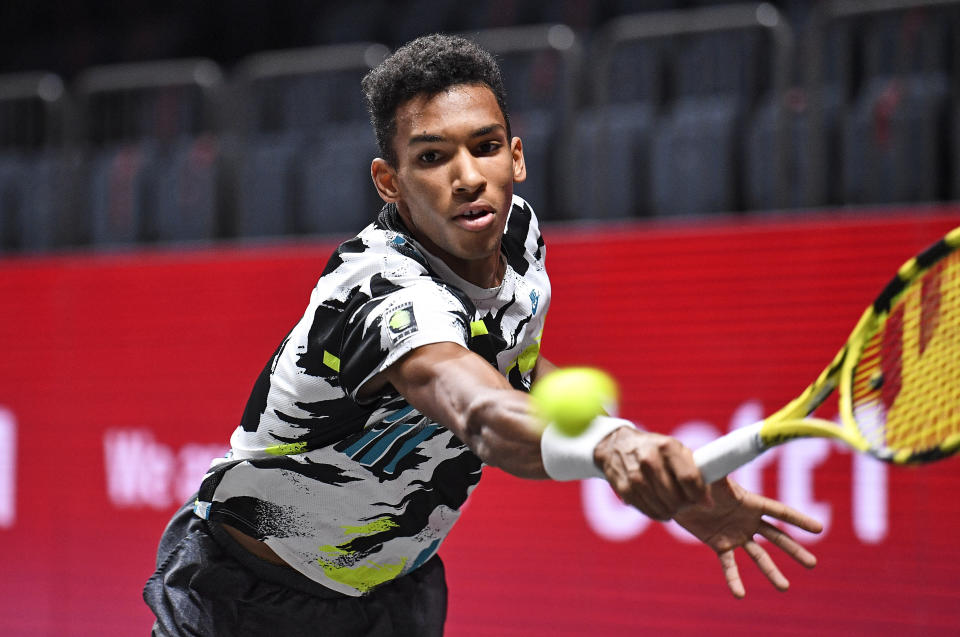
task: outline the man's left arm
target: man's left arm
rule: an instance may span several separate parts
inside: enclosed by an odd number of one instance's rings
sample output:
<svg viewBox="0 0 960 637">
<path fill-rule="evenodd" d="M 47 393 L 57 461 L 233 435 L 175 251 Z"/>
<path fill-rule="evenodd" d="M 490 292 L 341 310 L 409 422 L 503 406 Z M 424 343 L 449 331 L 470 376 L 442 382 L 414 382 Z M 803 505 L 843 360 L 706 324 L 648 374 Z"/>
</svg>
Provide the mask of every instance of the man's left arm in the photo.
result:
<svg viewBox="0 0 960 637">
<path fill-rule="evenodd" d="M 534 382 L 558 368 L 559 367 L 546 359 L 542 355 L 538 357 L 532 373 L 532 377 Z"/>
</svg>

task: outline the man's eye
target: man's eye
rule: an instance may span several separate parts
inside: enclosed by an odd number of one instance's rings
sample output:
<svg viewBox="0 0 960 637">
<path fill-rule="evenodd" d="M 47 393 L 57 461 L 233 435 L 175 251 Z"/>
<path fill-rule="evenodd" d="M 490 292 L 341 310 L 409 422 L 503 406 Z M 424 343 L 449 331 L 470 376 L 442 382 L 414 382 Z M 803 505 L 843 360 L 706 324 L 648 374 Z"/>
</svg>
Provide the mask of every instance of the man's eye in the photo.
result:
<svg viewBox="0 0 960 637">
<path fill-rule="evenodd" d="M 478 145 L 477 149 L 479 153 L 484 154 L 492 153 L 499 149 L 500 145 L 497 141 L 493 141 L 482 142 L 482 143 Z"/>
<path fill-rule="evenodd" d="M 427 163 L 432 163 L 436 162 L 439 158 L 439 154 L 435 151 L 427 151 L 420 154 L 418 159 L 422 162 Z"/>
</svg>

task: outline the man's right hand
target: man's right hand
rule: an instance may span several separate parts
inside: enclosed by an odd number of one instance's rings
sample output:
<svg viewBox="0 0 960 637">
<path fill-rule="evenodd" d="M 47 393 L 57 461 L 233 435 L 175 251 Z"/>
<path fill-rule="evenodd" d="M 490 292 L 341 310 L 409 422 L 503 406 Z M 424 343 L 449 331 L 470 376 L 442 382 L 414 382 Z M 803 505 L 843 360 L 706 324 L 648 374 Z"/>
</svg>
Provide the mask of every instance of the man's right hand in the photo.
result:
<svg viewBox="0 0 960 637">
<path fill-rule="evenodd" d="M 663 521 L 671 519 L 680 511 L 690 506 L 710 503 L 707 486 L 693 460 L 692 452 L 676 439 L 662 435 L 622 426 L 610 434 L 596 446 L 593 459 L 602 470 L 612 488 L 624 502 L 633 506 L 652 519 Z"/>
</svg>

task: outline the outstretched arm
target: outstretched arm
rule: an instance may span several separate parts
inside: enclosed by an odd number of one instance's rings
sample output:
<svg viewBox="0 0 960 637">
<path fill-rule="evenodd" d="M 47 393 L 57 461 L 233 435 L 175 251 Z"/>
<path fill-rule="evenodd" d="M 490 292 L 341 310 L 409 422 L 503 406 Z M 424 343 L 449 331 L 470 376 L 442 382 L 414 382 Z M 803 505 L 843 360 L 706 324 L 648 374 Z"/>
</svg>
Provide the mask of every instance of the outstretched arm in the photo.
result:
<svg viewBox="0 0 960 637">
<path fill-rule="evenodd" d="M 530 413 L 527 394 L 512 388 L 506 378 L 483 358 L 455 343 L 442 342 L 417 348 L 402 358 L 365 386 L 364 394 L 389 382 L 416 409 L 451 430 L 484 462 L 523 478 L 543 479 L 547 477 L 540 456 L 540 437 L 542 429 Z"/>
<path fill-rule="evenodd" d="M 767 520 L 772 517 L 810 532 L 820 532 L 820 523 L 776 501 L 748 492 L 729 479 L 705 486 L 689 449 L 674 438 L 623 426 L 601 440 L 593 450 L 593 461 L 620 497 L 654 520 L 674 519 L 718 554 L 730 591 L 738 598 L 745 594 L 734 557 L 734 549 L 742 546 L 774 586 L 784 591 L 789 584 L 765 550 L 752 539 L 758 533 L 803 565 L 811 568 L 816 562 L 812 554 Z M 417 348 L 368 383 L 362 393 L 370 393 L 390 383 L 413 407 L 450 429 L 486 463 L 523 478 L 548 478 L 541 455 L 541 426 L 531 414 L 528 394 L 513 389 L 505 377 L 481 357 L 455 343 L 438 343 Z M 535 379 L 555 368 L 544 360 L 534 370 Z"/>
<path fill-rule="evenodd" d="M 369 393 L 389 383 L 421 412 L 449 428 L 486 463 L 523 478 L 548 478 L 541 455 L 542 425 L 531 414 L 528 394 L 514 390 L 504 376 L 481 357 L 455 343 L 436 343 L 415 349 L 366 385 L 363 393 Z M 672 438 L 623 426 L 607 437 L 596 448 L 609 450 L 613 457 L 603 462 L 595 453 L 593 459 L 625 500 L 653 518 L 668 519 L 681 509 L 704 500 L 706 489 L 688 450 Z M 534 369 L 534 379 L 544 376 L 556 366 L 541 358 Z"/>
</svg>

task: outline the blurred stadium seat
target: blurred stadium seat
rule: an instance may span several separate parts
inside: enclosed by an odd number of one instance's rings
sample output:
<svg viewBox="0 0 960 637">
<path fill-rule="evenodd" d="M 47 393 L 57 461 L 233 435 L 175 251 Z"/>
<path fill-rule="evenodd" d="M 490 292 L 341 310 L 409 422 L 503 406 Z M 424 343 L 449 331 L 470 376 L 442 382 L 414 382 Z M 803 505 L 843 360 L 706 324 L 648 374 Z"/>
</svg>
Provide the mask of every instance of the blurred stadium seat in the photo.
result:
<svg viewBox="0 0 960 637">
<path fill-rule="evenodd" d="M 938 75 L 899 77 L 878 77 L 871 79 L 867 88 L 852 106 L 845 119 L 843 142 L 843 199 L 852 204 L 930 201 L 938 198 L 942 190 L 941 165 L 944 154 L 948 89 L 946 77 Z"/>
<path fill-rule="evenodd" d="M 84 199 L 81 177 L 85 168 L 84 157 L 74 149 L 51 148 L 39 152 L 26 160 L 22 188 L 25 214 L 21 223 L 22 239 L 21 248 L 26 251 L 39 252 L 85 242 L 89 239 L 85 222 L 90 211 L 83 203 Z"/>
<path fill-rule="evenodd" d="M 797 86 L 785 95 L 771 94 L 759 105 L 746 131 L 744 191 L 745 206 L 749 210 L 769 210 L 818 206 L 826 202 L 814 200 L 810 195 L 810 181 L 813 177 L 813 166 L 807 143 L 812 127 L 808 93 Z M 839 96 L 836 91 L 825 91 L 822 95 L 824 124 L 826 131 L 827 156 L 839 156 L 838 143 L 840 108 Z M 778 140 L 781 125 L 785 130 L 783 136 L 785 200 L 778 199 L 776 173 Z M 835 186 L 827 192 L 827 201 L 834 202 L 839 201 Z M 828 186 L 836 184 L 835 179 Z"/>
<path fill-rule="evenodd" d="M 492 51 L 502 64 L 514 132 L 523 138 L 529 178 L 515 190 L 530 200 L 545 221 L 750 211 L 960 199 L 960 0 L 858 2 L 785 0 L 755 4 L 719 0 L 596 0 L 537 3 L 524 0 L 482 0 L 466 5 L 455 0 L 370 1 L 283 8 L 277 19 L 306 16 L 296 33 L 312 35 L 321 46 L 246 53 L 233 59 L 228 79 L 213 61 L 193 58 L 81 68 L 69 88 L 52 72 L 0 77 L 0 250 L 43 251 L 65 246 L 352 232 L 366 223 L 380 206 L 367 172 L 375 151 L 361 97 L 360 78 L 387 53 L 388 47 L 427 32 L 462 31 Z"/>
<path fill-rule="evenodd" d="M 295 192 L 294 176 L 295 160 L 301 146 L 298 135 L 287 133 L 255 135 L 246 139 L 239 161 L 234 187 L 236 191 L 236 235 L 242 237 L 276 236 L 292 233 L 294 228 Z"/>
<path fill-rule="evenodd" d="M 650 213 L 650 155 L 651 139 L 665 83 L 663 64 L 664 44 L 662 40 L 629 40 L 612 44 L 612 51 L 603 51 L 603 43 L 595 45 L 595 55 L 609 55 L 608 70 L 601 78 L 596 76 L 590 103 L 578 112 L 575 125 L 577 168 L 571 178 L 577 185 L 577 216 L 584 218 L 623 218 Z"/>
<path fill-rule="evenodd" d="M 577 171 L 578 217 L 591 219 L 620 218 L 649 214 L 652 207 L 650 181 L 651 141 L 656 122 L 655 106 L 649 102 L 622 102 L 582 111 L 578 118 L 576 130 L 576 156 L 581 160 Z"/>
<path fill-rule="evenodd" d="M 216 220 L 219 172 L 219 150 L 216 138 L 208 134 L 195 137 L 184 138 L 156 156 L 154 164 L 155 209 L 154 213 L 156 237 L 161 241 L 174 241 L 214 239 L 217 228 Z"/>
<path fill-rule="evenodd" d="M 217 169 L 212 165 L 217 156 L 212 138 L 219 129 L 217 101 L 222 83 L 222 72 L 216 64 L 206 58 L 163 62 L 97 67 L 84 72 L 77 82 L 81 119 L 79 126 L 89 162 L 87 191 L 90 213 L 89 240 L 98 245 L 190 239 L 210 239 L 217 235 L 214 226 L 216 199 L 210 189 Z"/>
<path fill-rule="evenodd" d="M 147 143 L 132 142 L 116 146 L 106 147 L 96 152 L 90 161 L 89 194 L 90 225 L 89 234 L 91 242 L 98 245 L 132 244 L 145 239 L 148 233 L 150 208 L 150 196 L 154 191 L 152 182 L 154 160 L 156 152 L 154 145 Z"/>
<path fill-rule="evenodd" d="M 22 235 L 21 226 L 24 213 L 22 192 L 21 187 L 24 169 L 21 162 L 16 155 L 11 154 L 0 157 L 0 253 L 18 251 L 22 243 Z"/>
<path fill-rule="evenodd" d="M 382 203 L 377 196 L 372 184 L 370 173 L 370 161 L 378 155 L 375 139 L 368 123 L 359 121 L 321 128 L 314 142 L 308 143 L 293 167 L 300 211 L 295 225 L 299 232 L 313 234 L 355 234 L 373 220 Z"/>
<path fill-rule="evenodd" d="M 767 92 L 771 85 L 769 68 L 772 57 L 770 50 L 763 47 L 762 34 L 758 29 L 739 29 L 715 32 L 686 37 L 674 42 L 673 60 L 675 71 L 675 92 L 678 97 L 710 96 L 728 94 L 737 96 L 748 104 Z"/>
<path fill-rule="evenodd" d="M 51 150 L 22 154 L 3 153 L 0 157 L 0 251 L 15 252 L 39 252 L 77 243 L 78 238 L 87 236 L 76 228 L 76 223 L 86 217 L 88 210 L 71 197 L 76 191 L 76 173 L 80 164 L 76 155 Z"/>
<path fill-rule="evenodd" d="M 736 96 L 683 97 L 657 122 L 652 144 L 651 167 L 651 206 L 653 214 L 662 215 L 700 214 L 730 211 L 737 209 L 737 178 L 736 167 L 740 164 L 739 143 L 739 122 L 741 103 Z"/>
<path fill-rule="evenodd" d="M 273 236 L 298 233 L 340 233 L 360 230 L 379 208 L 369 177 L 369 163 L 376 154 L 376 145 L 362 100 L 360 82 L 364 74 L 386 54 L 385 46 L 372 43 L 354 43 L 301 50 L 266 52 L 248 59 L 237 74 L 235 100 L 243 109 L 233 130 L 239 141 L 233 163 L 237 166 L 232 182 L 235 192 L 235 233 L 242 237 Z"/>
<path fill-rule="evenodd" d="M 39 72 L 0 76 L 0 251 L 38 251 L 54 248 L 64 237 L 63 233 L 71 227 L 61 209 L 62 202 L 69 201 L 71 181 L 60 178 L 66 173 L 60 168 L 68 166 L 58 149 L 64 141 L 66 112 L 68 102 L 63 81 L 56 74 Z"/>
<path fill-rule="evenodd" d="M 622 217 L 638 214 L 696 214 L 741 210 L 742 126 L 755 103 L 783 83 L 785 55 L 781 55 L 782 40 L 766 32 L 778 26 L 776 20 L 760 20 L 754 11 L 741 6 L 702 9 L 692 13 L 638 14 L 613 21 L 597 46 L 597 80 L 593 92 L 593 104 L 579 112 L 576 137 L 580 155 L 590 159 L 589 175 L 579 175 L 581 209 L 590 211 L 585 215 Z M 771 166 L 776 177 L 779 154 Z"/>
</svg>

